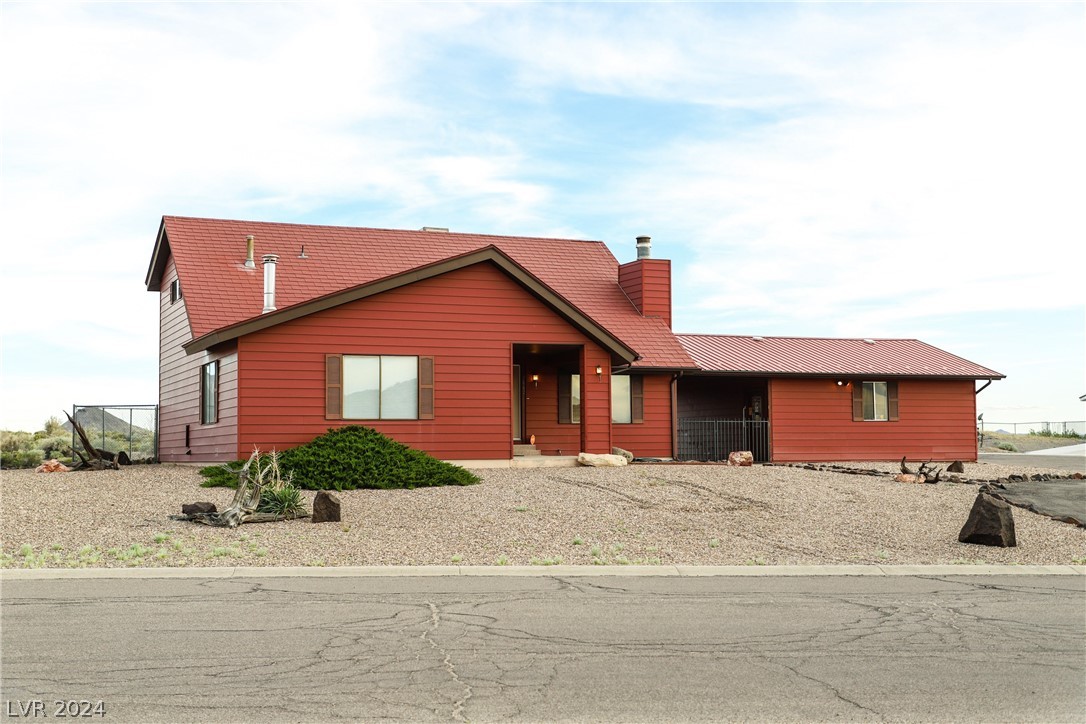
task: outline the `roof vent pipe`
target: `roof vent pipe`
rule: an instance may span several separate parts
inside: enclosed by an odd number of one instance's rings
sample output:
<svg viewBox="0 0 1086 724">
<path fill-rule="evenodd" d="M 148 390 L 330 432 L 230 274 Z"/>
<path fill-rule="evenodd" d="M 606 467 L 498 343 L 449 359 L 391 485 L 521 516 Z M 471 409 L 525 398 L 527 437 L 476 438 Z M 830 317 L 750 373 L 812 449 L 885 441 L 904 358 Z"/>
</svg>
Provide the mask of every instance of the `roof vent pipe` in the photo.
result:
<svg viewBox="0 0 1086 724">
<path fill-rule="evenodd" d="M 247 268 L 255 268 L 254 254 L 255 248 L 255 239 L 254 235 L 248 235 L 246 238 L 246 259 L 243 265 Z"/>
<path fill-rule="evenodd" d="M 637 260 L 651 258 L 651 237 L 647 236 L 636 236 Z"/>
<path fill-rule="evenodd" d="M 268 313 L 276 310 L 275 301 L 275 272 L 277 263 L 279 256 L 272 254 L 267 254 L 262 257 L 264 272 L 264 305 L 262 313 Z"/>
</svg>

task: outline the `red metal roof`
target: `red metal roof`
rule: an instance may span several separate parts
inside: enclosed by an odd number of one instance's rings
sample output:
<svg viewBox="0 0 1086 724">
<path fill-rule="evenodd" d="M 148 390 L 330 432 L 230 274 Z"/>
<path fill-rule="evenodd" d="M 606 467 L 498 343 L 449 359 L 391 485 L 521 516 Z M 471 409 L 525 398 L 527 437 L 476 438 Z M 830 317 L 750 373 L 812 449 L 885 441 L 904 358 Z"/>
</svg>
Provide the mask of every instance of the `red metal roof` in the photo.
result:
<svg viewBox="0 0 1086 724">
<path fill-rule="evenodd" d="M 311 300 L 491 246 L 498 249 L 613 336 L 641 355 L 633 367 L 691 369 L 696 366 L 663 321 L 641 316 L 618 285 L 618 262 L 602 242 L 467 234 L 437 231 L 409 231 L 193 218 L 165 216 L 162 227 L 181 280 L 194 339 L 223 328 L 261 316 L 263 297 L 262 254 L 279 255 L 276 284 L 277 309 L 285 309 Z M 148 289 L 158 289 L 167 249 L 157 247 L 147 278 Z M 245 269 L 246 235 L 255 235 L 256 268 Z M 306 258 L 299 258 L 303 245 Z"/>
<path fill-rule="evenodd" d="M 947 377 L 976 379 L 1003 378 L 1002 374 L 986 368 L 915 339 L 851 339 L 829 338 L 762 337 L 719 335 L 679 334 L 675 336 L 704 372 L 780 375 L 819 375 L 834 376 L 876 375 L 891 377 Z"/>
</svg>

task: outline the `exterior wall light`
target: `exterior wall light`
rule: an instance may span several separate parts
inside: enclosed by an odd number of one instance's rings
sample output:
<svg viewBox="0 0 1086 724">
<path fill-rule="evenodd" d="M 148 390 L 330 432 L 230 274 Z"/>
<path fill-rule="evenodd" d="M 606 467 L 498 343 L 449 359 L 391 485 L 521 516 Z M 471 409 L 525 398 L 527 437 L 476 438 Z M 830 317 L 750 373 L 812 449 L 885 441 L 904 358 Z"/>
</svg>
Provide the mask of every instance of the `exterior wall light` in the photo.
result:
<svg viewBox="0 0 1086 724">
<path fill-rule="evenodd" d="M 538 387 L 539 378 L 539 374 L 532 374 L 530 378 L 534 385 L 534 386 Z"/>
<path fill-rule="evenodd" d="M 598 379 L 602 380 L 602 367 L 601 365 L 597 365 L 595 369 Z"/>
</svg>

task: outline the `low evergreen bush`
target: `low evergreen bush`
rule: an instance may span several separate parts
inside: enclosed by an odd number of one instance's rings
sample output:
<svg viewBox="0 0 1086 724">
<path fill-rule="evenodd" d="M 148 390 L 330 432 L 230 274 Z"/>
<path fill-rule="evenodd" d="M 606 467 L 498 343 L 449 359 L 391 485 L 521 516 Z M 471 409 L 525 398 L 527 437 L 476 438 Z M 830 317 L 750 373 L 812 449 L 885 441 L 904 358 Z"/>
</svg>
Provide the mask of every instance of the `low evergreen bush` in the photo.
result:
<svg viewBox="0 0 1086 724">
<path fill-rule="evenodd" d="M 479 479 L 466 469 L 447 463 L 395 441 L 371 428 L 353 425 L 332 429 L 309 443 L 279 453 L 279 466 L 290 475 L 295 486 L 308 490 L 398 489 L 450 485 L 468 485 L 478 483 Z M 206 487 L 237 487 L 237 474 L 244 462 L 238 461 L 227 465 L 202 468 Z"/>
</svg>

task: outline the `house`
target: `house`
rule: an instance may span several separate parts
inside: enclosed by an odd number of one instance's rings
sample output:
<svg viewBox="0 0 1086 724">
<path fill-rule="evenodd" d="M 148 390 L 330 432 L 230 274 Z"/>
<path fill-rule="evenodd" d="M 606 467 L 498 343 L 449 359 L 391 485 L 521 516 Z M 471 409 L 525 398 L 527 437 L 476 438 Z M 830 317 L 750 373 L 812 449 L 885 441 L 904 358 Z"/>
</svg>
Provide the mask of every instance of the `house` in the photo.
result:
<svg viewBox="0 0 1086 724">
<path fill-rule="evenodd" d="M 922 343 L 906 340 L 793 340 L 673 334 L 671 327 L 671 262 L 652 257 L 649 237 L 637 237 L 637 260 L 620 265 L 602 242 L 463 234 L 437 228 L 408 231 L 189 218 L 166 216 L 160 226 L 145 282 L 160 298 L 160 458 L 164 461 L 226 461 L 245 456 L 253 449 L 283 449 L 304 443 L 334 426 L 359 422 L 445 460 L 506 461 L 521 453 L 567 456 L 622 447 L 642 457 L 718 457 L 727 430 L 764 460 L 821 459 L 976 458 L 974 381 L 1003 376 Z"/>
</svg>

